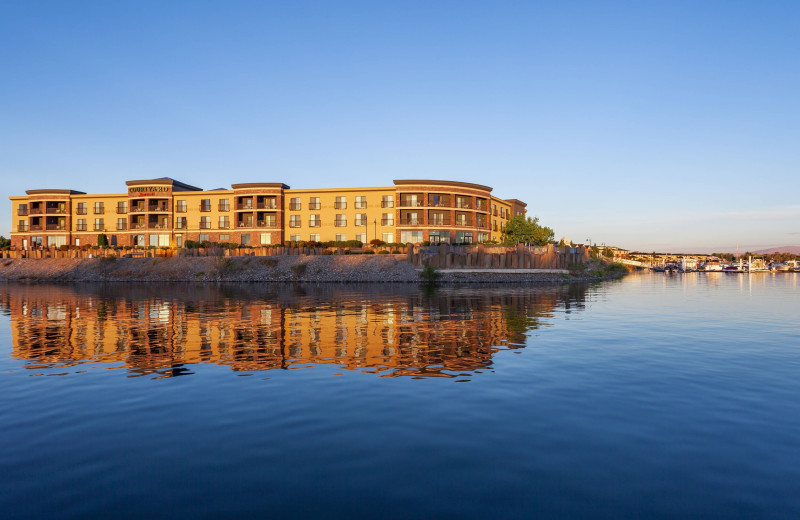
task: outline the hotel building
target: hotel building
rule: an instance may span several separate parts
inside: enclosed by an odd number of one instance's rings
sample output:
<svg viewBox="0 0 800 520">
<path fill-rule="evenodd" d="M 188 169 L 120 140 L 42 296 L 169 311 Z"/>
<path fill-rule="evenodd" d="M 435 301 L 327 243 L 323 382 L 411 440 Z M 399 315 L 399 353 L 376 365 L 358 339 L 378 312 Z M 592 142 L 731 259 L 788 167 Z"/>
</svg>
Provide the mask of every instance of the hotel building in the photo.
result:
<svg viewBox="0 0 800 520">
<path fill-rule="evenodd" d="M 12 246 L 18 248 L 96 245 L 99 234 L 105 234 L 111 246 L 132 246 L 183 247 L 186 241 L 230 242 L 253 246 L 279 244 L 289 241 L 337 241 L 358 240 L 366 244 L 377 238 L 385 242 L 420 243 L 469 243 L 499 240 L 507 221 L 513 216 L 526 214 L 526 204 L 516 199 L 501 199 L 493 196 L 491 187 L 471 183 L 434 180 L 394 180 L 394 186 L 320 189 L 292 189 L 284 183 L 251 183 L 233 184 L 230 189 L 205 190 L 168 178 L 127 181 L 127 193 L 91 194 L 65 189 L 40 189 L 27 191 L 25 196 L 11 196 L 14 227 L 11 234 Z"/>
</svg>

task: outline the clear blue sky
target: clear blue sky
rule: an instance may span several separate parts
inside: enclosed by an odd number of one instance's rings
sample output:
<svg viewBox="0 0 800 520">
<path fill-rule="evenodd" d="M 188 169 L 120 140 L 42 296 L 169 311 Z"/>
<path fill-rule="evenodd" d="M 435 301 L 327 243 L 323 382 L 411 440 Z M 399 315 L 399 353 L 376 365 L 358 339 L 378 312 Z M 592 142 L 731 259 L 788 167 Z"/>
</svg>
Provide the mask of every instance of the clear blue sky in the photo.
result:
<svg viewBox="0 0 800 520">
<path fill-rule="evenodd" d="M 497 196 L 527 200 L 529 213 L 555 229 L 556 235 L 643 250 L 715 250 L 800 244 L 800 1 L 602 2 L 401 1 L 395 2 L 7 1 L 0 2 L 0 232 L 7 237 L 12 225 L 9 197 L 34 188 L 70 188 L 90 192 L 122 192 L 126 180 L 169 176 L 209 189 L 237 182 L 280 181 L 297 188 L 392 184 L 392 179 L 421 178 L 460 180 L 492 185 Z"/>
</svg>

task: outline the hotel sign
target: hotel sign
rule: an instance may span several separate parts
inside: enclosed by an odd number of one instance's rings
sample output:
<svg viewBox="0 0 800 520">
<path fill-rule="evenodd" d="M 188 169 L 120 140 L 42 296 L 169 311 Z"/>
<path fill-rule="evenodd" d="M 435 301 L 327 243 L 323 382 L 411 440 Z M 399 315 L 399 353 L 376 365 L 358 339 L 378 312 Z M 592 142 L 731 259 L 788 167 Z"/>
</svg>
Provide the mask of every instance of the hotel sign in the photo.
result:
<svg viewBox="0 0 800 520">
<path fill-rule="evenodd" d="M 160 194 L 167 195 L 171 193 L 171 186 L 136 186 L 132 187 L 129 187 L 129 196 L 142 197 L 149 197 L 156 196 Z"/>
</svg>

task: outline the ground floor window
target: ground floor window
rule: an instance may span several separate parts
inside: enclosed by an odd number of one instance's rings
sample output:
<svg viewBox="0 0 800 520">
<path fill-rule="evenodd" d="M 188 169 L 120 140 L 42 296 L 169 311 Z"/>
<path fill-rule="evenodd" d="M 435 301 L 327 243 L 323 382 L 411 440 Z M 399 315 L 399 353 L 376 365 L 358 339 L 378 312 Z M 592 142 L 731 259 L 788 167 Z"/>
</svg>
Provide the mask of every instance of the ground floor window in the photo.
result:
<svg viewBox="0 0 800 520">
<path fill-rule="evenodd" d="M 423 233 L 420 229 L 419 231 L 401 231 L 401 243 L 421 243 L 423 240 Z"/>
<path fill-rule="evenodd" d="M 250 243 L 250 234 L 248 233 L 241 235 L 241 244 L 244 245 L 249 245 Z"/>
<path fill-rule="evenodd" d="M 154 234 L 149 236 L 149 245 L 153 247 L 169 247 L 170 237 L 168 234 Z"/>
<path fill-rule="evenodd" d="M 339 242 L 343 242 L 347 240 L 346 238 L 346 234 L 336 234 L 335 236 L 335 240 Z"/>
<path fill-rule="evenodd" d="M 136 246 L 143 247 L 146 245 L 145 242 L 145 236 L 143 235 L 134 235 L 133 238 L 133 245 Z"/>
<path fill-rule="evenodd" d="M 272 243 L 272 234 L 270 233 L 261 233 L 260 236 L 260 243 L 263 245 L 268 245 Z"/>
<path fill-rule="evenodd" d="M 433 244 L 446 243 L 450 243 L 450 235 L 449 231 L 429 231 L 429 241 Z"/>
<path fill-rule="evenodd" d="M 58 247 L 63 245 L 67 245 L 67 240 L 66 236 L 47 236 L 47 247 Z"/>
<path fill-rule="evenodd" d="M 199 242 L 209 242 L 209 235 L 207 234 L 199 234 Z"/>
<path fill-rule="evenodd" d="M 485 242 L 489 240 L 489 234 L 484 232 L 478 232 L 477 237 L 477 241 L 480 242 Z"/>
<path fill-rule="evenodd" d="M 183 246 L 183 236 L 181 235 L 176 235 L 176 244 L 178 248 L 184 247 Z"/>
<path fill-rule="evenodd" d="M 75 241 L 75 246 L 78 247 L 80 246 L 80 238 L 76 238 Z"/>
<path fill-rule="evenodd" d="M 42 237 L 36 236 L 32 236 L 30 240 L 31 240 L 31 247 L 42 247 Z"/>
<path fill-rule="evenodd" d="M 366 233 L 357 233 L 355 236 L 355 240 L 362 242 L 363 243 L 361 244 L 366 243 Z"/>
<path fill-rule="evenodd" d="M 320 240 L 320 234 L 313 234 L 313 233 L 309 235 L 309 240 L 315 242 L 319 242 Z"/>
<path fill-rule="evenodd" d="M 393 243 L 394 241 L 394 234 L 392 233 L 382 233 L 382 240 L 387 243 Z"/>
<path fill-rule="evenodd" d="M 457 232 L 456 237 L 456 243 L 464 244 L 465 243 L 470 243 L 470 245 L 473 241 L 473 236 L 472 232 Z"/>
<path fill-rule="evenodd" d="M 219 237 L 219 241 L 222 242 L 227 242 L 231 239 L 230 238 L 229 234 L 220 234 Z"/>
<path fill-rule="evenodd" d="M 300 234 L 290 234 L 290 241 L 294 242 L 298 242 L 302 239 L 300 239 Z"/>
</svg>

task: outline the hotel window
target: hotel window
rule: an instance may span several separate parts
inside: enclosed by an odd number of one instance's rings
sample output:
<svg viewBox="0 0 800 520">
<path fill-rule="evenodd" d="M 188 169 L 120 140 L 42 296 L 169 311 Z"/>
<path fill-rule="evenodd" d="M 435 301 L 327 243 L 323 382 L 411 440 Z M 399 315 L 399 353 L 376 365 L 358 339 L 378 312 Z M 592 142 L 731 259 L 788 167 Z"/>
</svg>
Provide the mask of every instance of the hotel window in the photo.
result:
<svg viewBox="0 0 800 520">
<path fill-rule="evenodd" d="M 126 201 L 122 201 L 117 203 L 117 214 L 127 214 L 128 202 Z"/>
<path fill-rule="evenodd" d="M 102 218 L 96 218 L 94 222 L 94 230 L 97 231 L 103 231 L 104 229 L 104 219 Z"/>
<path fill-rule="evenodd" d="M 86 203 L 84 202 L 80 202 L 78 203 L 77 204 L 77 214 L 81 215 L 85 215 L 87 214 L 87 210 Z"/>
<path fill-rule="evenodd" d="M 77 222 L 77 231 L 87 231 L 87 228 L 86 219 L 78 219 Z"/>
<path fill-rule="evenodd" d="M 260 244 L 263 245 L 267 245 L 272 244 L 272 234 L 270 233 L 261 233 L 260 236 Z"/>
<path fill-rule="evenodd" d="M 393 196 L 391 195 L 384 195 L 382 198 L 381 207 L 384 208 L 392 208 L 394 207 L 394 203 Z"/>
<path fill-rule="evenodd" d="M 118 218 L 117 221 L 117 230 L 126 230 L 127 226 L 127 222 L 126 218 Z"/>
<path fill-rule="evenodd" d="M 241 244 L 244 245 L 249 245 L 250 243 L 250 234 L 248 233 L 241 235 Z"/>
<path fill-rule="evenodd" d="M 335 240 L 338 242 L 343 242 L 347 240 L 346 238 L 346 234 L 336 234 L 335 236 Z"/>
<path fill-rule="evenodd" d="M 200 218 L 200 229 L 209 229 L 211 228 L 211 224 L 210 217 L 205 216 Z"/>
<path fill-rule="evenodd" d="M 366 233 L 357 233 L 355 236 L 355 240 L 356 240 L 362 243 L 362 244 L 366 243 Z"/>
<path fill-rule="evenodd" d="M 394 224 L 394 213 L 383 213 L 382 215 L 381 224 L 385 226 L 393 226 Z"/>
<path fill-rule="evenodd" d="M 320 234 L 310 234 L 309 236 L 309 240 L 313 242 L 320 242 Z"/>
<path fill-rule="evenodd" d="M 347 226 L 347 219 L 345 214 L 337 214 L 335 218 L 335 226 L 338 227 L 343 227 Z"/>
<path fill-rule="evenodd" d="M 229 216 L 227 215 L 222 215 L 224 216 L 219 216 L 219 229 L 229 229 L 230 226 L 229 221 Z"/>
<path fill-rule="evenodd" d="M 497 216 L 498 212 L 497 213 L 497 208 L 496 204 L 493 204 L 492 206 L 492 210 L 493 216 Z"/>
<path fill-rule="evenodd" d="M 393 233 L 382 233 L 382 240 L 387 243 L 393 243 L 394 241 L 394 237 Z"/>
<path fill-rule="evenodd" d="M 183 246 L 183 236 L 181 235 L 176 235 L 176 244 L 178 248 L 184 247 Z"/>
<path fill-rule="evenodd" d="M 346 197 L 344 196 L 337 196 L 335 200 L 335 209 L 346 209 L 347 207 Z"/>
<path fill-rule="evenodd" d="M 230 240 L 230 235 L 226 234 L 220 234 L 219 237 L 219 241 L 222 242 L 226 242 Z"/>
<path fill-rule="evenodd" d="M 301 219 L 300 215 L 290 215 L 290 227 L 293 228 L 297 228 L 301 227 Z"/>
<path fill-rule="evenodd" d="M 320 215 L 318 214 L 312 214 L 311 216 L 310 214 L 309 225 L 311 227 L 320 227 L 321 223 Z"/>
<path fill-rule="evenodd" d="M 320 198 L 318 197 L 310 197 L 309 200 L 309 209 L 312 210 L 319 210 L 321 206 L 320 203 Z"/>
<path fill-rule="evenodd" d="M 423 231 L 401 231 L 401 243 L 421 243 L 423 240 Z"/>
<path fill-rule="evenodd" d="M 209 235 L 207 234 L 199 234 L 199 236 L 198 241 L 202 243 L 203 242 L 209 242 Z"/>
<path fill-rule="evenodd" d="M 94 205 L 94 214 L 103 214 L 104 212 L 104 203 L 102 202 L 95 202 Z"/>
<path fill-rule="evenodd" d="M 367 225 L 367 215 L 365 214 L 356 214 L 355 224 L 356 226 L 360 226 L 362 227 Z"/>
<path fill-rule="evenodd" d="M 355 200 L 355 209 L 366 209 L 367 205 L 366 198 L 365 196 L 357 196 Z"/>
<path fill-rule="evenodd" d="M 18 221 L 18 232 L 27 232 L 28 230 L 28 225 L 27 221 L 23 220 L 19 220 L 21 221 Z"/>
<path fill-rule="evenodd" d="M 182 213 L 187 211 L 187 205 L 185 200 L 177 200 L 175 204 L 175 211 L 178 212 L 182 212 Z"/>
<path fill-rule="evenodd" d="M 291 198 L 290 201 L 289 209 L 293 211 L 297 211 L 301 209 L 301 202 L 299 197 L 294 197 L 296 198 Z"/>
<path fill-rule="evenodd" d="M 300 239 L 300 234 L 290 234 L 290 241 L 293 242 L 298 242 L 302 239 Z"/>
<path fill-rule="evenodd" d="M 187 220 L 186 217 L 177 217 L 176 220 L 176 229 L 186 229 L 187 225 L 186 224 Z"/>
<path fill-rule="evenodd" d="M 230 210 L 229 199 L 219 199 L 218 210 L 221 212 L 226 212 Z"/>
<path fill-rule="evenodd" d="M 200 211 L 203 212 L 210 212 L 211 210 L 211 203 L 210 199 L 202 199 L 200 205 Z"/>
</svg>

